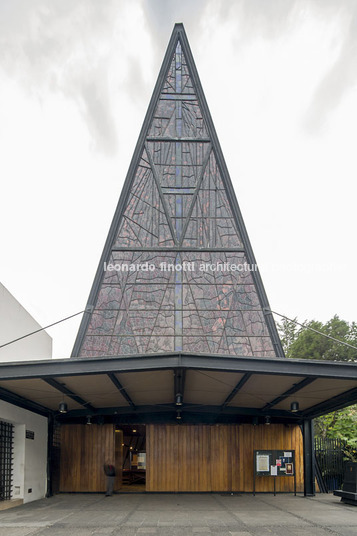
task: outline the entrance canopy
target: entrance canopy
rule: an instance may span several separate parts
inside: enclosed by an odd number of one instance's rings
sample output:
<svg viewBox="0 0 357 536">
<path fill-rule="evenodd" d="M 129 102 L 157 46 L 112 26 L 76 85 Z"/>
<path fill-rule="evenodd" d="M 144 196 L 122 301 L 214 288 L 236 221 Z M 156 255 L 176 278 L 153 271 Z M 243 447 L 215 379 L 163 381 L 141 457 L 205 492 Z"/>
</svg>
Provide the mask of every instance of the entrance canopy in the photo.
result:
<svg viewBox="0 0 357 536">
<path fill-rule="evenodd" d="M 103 422 L 109 419 L 114 422 L 177 422 L 178 417 L 184 422 L 205 422 L 209 423 L 228 422 L 263 422 L 268 415 L 272 422 L 301 422 L 357 402 L 357 364 L 287 359 L 247 358 L 172 353 L 168 355 L 131 356 L 120 358 L 102 358 L 41 361 L 0 365 L 0 397 L 4 400 L 44 415 L 55 415 L 62 420 L 82 422 L 89 415 L 93 421 Z M 60 402 L 66 402 L 69 411 L 65 414 L 58 414 Z M 298 402 L 299 408 L 297 412 L 291 412 L 291 402 Z"/>
</svg>

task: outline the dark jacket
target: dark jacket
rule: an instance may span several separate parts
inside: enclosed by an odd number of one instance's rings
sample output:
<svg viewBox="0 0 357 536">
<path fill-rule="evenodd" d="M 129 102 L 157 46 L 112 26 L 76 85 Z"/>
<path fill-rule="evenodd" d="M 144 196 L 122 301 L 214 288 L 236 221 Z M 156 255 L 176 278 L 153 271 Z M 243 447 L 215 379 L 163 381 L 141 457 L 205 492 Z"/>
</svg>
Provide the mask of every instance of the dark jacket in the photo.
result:
<svg viewBox="0 0 357 536">
<path fill-rule="evenodd" d="M 104 471 L 107 477 L 108 476 L 115 476 L 115 467 L 112 465 L 104 465 Z"/>
</svg>

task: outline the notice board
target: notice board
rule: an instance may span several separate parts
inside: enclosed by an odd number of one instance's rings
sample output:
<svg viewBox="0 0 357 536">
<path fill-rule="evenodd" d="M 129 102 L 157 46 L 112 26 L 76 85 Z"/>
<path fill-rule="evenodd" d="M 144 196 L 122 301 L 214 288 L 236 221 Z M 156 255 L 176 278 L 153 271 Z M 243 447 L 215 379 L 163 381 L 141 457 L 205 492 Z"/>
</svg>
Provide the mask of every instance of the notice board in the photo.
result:
<svg viewBox="0 0 357 536">
<path fill-rule="evenodd" d="M 285 450 L 254 450 L 253 490 L 253 494 L 255 494 L 255 478 L 261 476 L 269 476 L 274 477 L 274 496 L 275 494 L 275 477 L 294 477 L 294 491 L 296 496 L 296 482 L 295 459 L 295 451 L 290 449 Z"/>
</svg>

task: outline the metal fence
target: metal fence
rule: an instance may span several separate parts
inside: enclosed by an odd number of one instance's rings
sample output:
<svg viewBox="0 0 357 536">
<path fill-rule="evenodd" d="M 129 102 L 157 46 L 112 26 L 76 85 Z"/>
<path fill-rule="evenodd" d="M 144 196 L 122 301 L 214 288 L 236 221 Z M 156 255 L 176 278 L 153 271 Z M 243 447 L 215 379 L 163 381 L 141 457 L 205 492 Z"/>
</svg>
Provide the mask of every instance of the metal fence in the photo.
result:
<svg viewBox="0 0 357 536">
<path fill-rule="evenodd" d="M 346 463 L 344 451 L 346 444 L 343 440 L 337 439 L 329 439 L 315 438 L 315 452 L 316 474 L 317 474 L 320 491 L 325 492 L 332 491 L 336 489 L 341 489 L 343 481 L 345 463 Z"/>
<path fill-rule="evenodd" d="M 12 477 L 12 469 L 13 447 L 13 440 L 14 428 L 11 423 L 0 421 L 0 501 L 11 499 Z"/>
</svg>

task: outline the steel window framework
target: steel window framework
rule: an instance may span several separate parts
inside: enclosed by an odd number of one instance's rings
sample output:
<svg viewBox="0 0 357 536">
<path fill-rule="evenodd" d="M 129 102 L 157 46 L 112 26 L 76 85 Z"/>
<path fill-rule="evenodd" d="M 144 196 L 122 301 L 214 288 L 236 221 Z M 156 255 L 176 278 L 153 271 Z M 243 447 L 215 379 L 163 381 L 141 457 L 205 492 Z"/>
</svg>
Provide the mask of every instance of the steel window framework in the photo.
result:
<svg viewBox="0 0 357 536">
<path fill-rule="evenodd" d="M 12 473 L 13 451 L 13 443 L 14 427 L 11 423 L 0 421 L 0 501 L 9 500 L 11 499 L 12 483 Z"/>
</svg>

